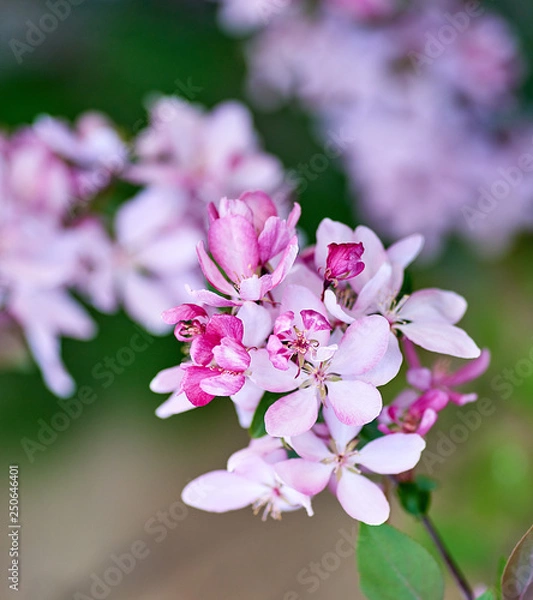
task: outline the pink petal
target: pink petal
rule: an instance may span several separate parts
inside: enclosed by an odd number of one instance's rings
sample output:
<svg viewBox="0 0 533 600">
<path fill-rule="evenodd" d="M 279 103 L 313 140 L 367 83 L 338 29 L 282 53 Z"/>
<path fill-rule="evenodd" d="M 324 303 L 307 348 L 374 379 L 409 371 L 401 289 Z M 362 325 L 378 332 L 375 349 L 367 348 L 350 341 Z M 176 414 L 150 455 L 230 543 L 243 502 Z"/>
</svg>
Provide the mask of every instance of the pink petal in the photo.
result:
<svg viewBox="0 0 533 600">
<path fill-rule="evenodd" d="M 185 371 L 182 383 L 182 388 L 189 401 L 196 406 L 203 406 L 212 401 L 216 394 L 214 393 L 206 393 L 200 386 L 202 382 L 208 378 L 217 376 L 217 372 L 212 370 L 207 367 L 189 366 L 183 371 Z"/>
<path fill-rule="evenodd" d="M 370 422 L 378 416 L 382 409 L 382 400 L 381 395 L 377 389 L 370 384 L 360 381 L 350 381 L 345 380 L 341 381 L 328 383 L 328 398 L 332 408 L 340 422 L 346 425 L 355 426 L 361 426 Z"/>
<path fill-rule="evenodd" d="M 424 243 L 424 237 L 419 234 L 413 234 L 395 243 L 388 248 L 387 253 L 389 260 L 394 263 L 405 269 L 408 265 L 412 263 L 422 250 Z"/>
<path fill-rule="evenodd" d="M 361 449 L 357 458 L 357 463 L 376 473 L 383 474 L 399 474 L 414 468 L 420 459 L 421 453 L 424 449 L 426 445 L 422 437 L 416 434 L 409 434 L 397 433 L 373 440 Z"/>
<path fill-rule="evenodd" d="M 328 483 L 334 468 L 333 464 L 327 465 L 302 459 L 291 459 L 281 462 L 275 465 L 275 471 L 280 478 L 285 484 L 303 494 L 309 496 L 313 496 L 324 490 Z"/>
<path fill-rule="evenodd" d="M 165 419 L 174 415 L 183 413 L 196 408 L 188 399 L 185 393 L 180 393 L 176 392 L 169 397 L 166 402 L 165 402 L 156 409 L 156 415 L 160 418 Z"/>
<path fill-rule="evenodd" d="M 393 273 L 392 266 L 388 263 L 384 263 L 375 274 L 364 286 L 359 293 L 353 310 L 359 314 L 367 312 L 376 304 L 383 293 L 386 295 L 392 295 L 391 284 L 391 280 Z M 366 272 L 366 270 L 354 281 L 358 282 Z"/>
<path fill-rule="evenodd" d="M 403 325 L 396 325 L 396 329 L 402 331 L 407 338 L 416 344 L 429 351 L 445 354 L 462 358 L 476 358 L 480 356 L 481 351 L 472 339 L 460 328 L 441 322 L 427 322 L 413 323 L 415 322 Z"/>
<path fill-rule="evenodd" d="M 277 400 L 267 411 L 265 417 L 265 425 L 268 434 L 274 437 L 284 437 L 297 436 L 310 430 L 317 421 L 319 404 L 314 386 L 294 392 Z"/>
<path fill-rule="evenodd" d="M 253 225 L 243 217 L 239 215 L 220 218 L 211 225 L 208 236 L 210 253 L 221 267 L 228 277 L 235 281 L 251 276 L 256 270 L 259 263 L 259 251 L 256 234 Z"/>
<path fill-rule="evenodd" d="M 245 377 L 241 374 L 223 372 L 204 379 L 200 382 L 200 388 L 205 392 L 214 396 L 230 396 L 240 391 L 244 385 L 245 381 Z"/>
<path fill-rule="evenodd" d="M 311 333 L 319 331 L 331 331 L 332 327 L 328 320 L 320 313 L 316 311 L 312 310 L 301 310 L 301 316 L 305 329 Z"/>
<path fill-rule="evenodd" d="M 213 349 L 213 355 L 218 366 L 229 371 L 239 372 L 242 373 L 249 367 L 251 358 L 245 348 L 238 342 L 226 337 L 221 341 L 220 345 Z"/>
<path fill-rule="evenodd" d="M 270 361 L 267 349 L 261 349 L 259 350 L 250 350 L 251 361 L 250 370 L 251 371 L 250 378 L 254 383 L 263 389 L 272 392 L 281 393 L 293 390 L 299 386 L 302 379 L 298 375 L 298 367 L 293 363 L 289 363 L 289 370 L 283 371 L 275 368 Z"/>
<path fill-rule="evenodd" d="M 353 282 L 352 286 L 356 292 L 360 292 L 363 288 L 376 274 L 382 266 L 388 262 L 388 256 L 380 239 L 372 230 L 365 226 L 358 226 L 355 230 L 352 241 L 362 243 L 365 249 L 364 261 L 365 263 L 365 270 Z"/>
<path fill-rule="evenodd" d="M 353 323 L 356 319 L 350 315 L 346 312 L 344 310 L 338 302 L 335 293 L 331 289 L 327 289 L 325 293 L 324 298 L 324 303 L 327 310 L 333 317 L 341 322 L 349 324 Z"/>
<path fill-rule="evenodd" d="M 220 513 L 243 508 L 251 504 L 265 493 L 265 487 L 255 482 L 250 481 L 236 474 L 221 470 L 205 474 L 190 482 L 184 489 L 181 497 L 186 504 L 195 508 L 211 512 Z"/>
<path fill-rule="evenodd" d="M 207 253 L 205 249 L 204 242 L 200 241 L 197 246 L 197 253 L 201 269 L 207 280 L 219 291 L 229 296 L 235 295 L 236 291 L 232 284 L 228 282 L 226 278 L 222 274 L 217 266 Z"/>
<path fill-rule="evenodd" d="M 418 426 L 417 433 L 422 436 L 426 435 L 433 426 L 437 420 L 438 416 L 437 412 L 432 409 L 428 409 L 424 411 L 424 412 Z"/>
<path fill-rule="evenodd" d="M 315 264 L 318 269 L 325 269 L 328 252 L 328 245 L 333 242 L 337 243 L 354 242 L 354 231 L 344 224 L 327 218 L 321 221 L 317 230 L 316 237 L 317 241 L 315 249 Z"/>
<path fill-rule="evenodd" d="M 285 249 L 290 239 L 290 235 L 286 223 L 277 217 L 270 217 L 266 222 L 263 230 L 258 239 L 260 262 L 265 265 L 270 259 L 276 256 Z"/>
<path fill-rule="evenodd" d="M 287 224 L 290 230 L 294 230 L 296 227 L 301 215 L 301 207 L 299 203 L 294 203 L 293 207 L 287 218 Z"/>
<path fill-rule="evenodd" d="M 208 290 L 192 290 L 190 286 L 186 286 L 187 292 L 197 301 L 208 306 L 221 308 L 228 307 L 233 307 L 242 304 L 242 302 L 235 300 L 230 300 Z M 234 290 L 233 293 L 237 293 Z"/>
<path fill-rule="evenodd" d="M 385 318 L 378 315 L 372 315 L 357 320 L 349 326 L 341 340 L 338 350 L 331 363 L 331 371 L 345 376 L 356 376 L 366 372 L 375 367 L 384 356 L 389 347 L 390 327 L 388 322 Z"/>
<path fill-rule="evenodd" d="M 448 386 L 454 386 L 461 385 L 476 379 L 482 375 L 488 369 L 490 362 L 490 352 L 486 349 L 484 349 L 479 357 L 464 366 L 453 373 L 444 377 L 439 382 Z"/>
<path fill-rule="evenodd" d="M 299 456 L 305 459 L 317 462 L 333 456 L 326 443 L 311 431 L 309 431 L 297 436 L 288 438 L 288 441 L 291 447 L 297 452 Z"/>
<path fill-rule="evenodd" d="M 275 205 L 271 198 L 266 193 L 259 191 L 255 191 L 251 192 L 245 192 L 240 196 L 240 200 L 244 202 L 251 210 L 253 217 L 253 222 L 255 230 L 258 232 L 262 231 L 269 217 L 277 216 L 277 210 Z"/>
<path fill-rule="evenodd" d="M 337 497 L 344 510 L 353 518 L 371 525 L 379 525 L 385 522 L 389 518 L 390 512 L 390 506 L 385 496 L 380 488 L 374 483 L 365 477 L 348 471 L 344 469 L 336 490 Z"/>
<path fill-rule="evenodd" d="M 467 307 L 466 300 L 461 296 L 453 292 L 436 289 L 425 289 L 413 293 L 405 303 L 400 311 L 401 318 L 414 322 L 427 321 L 438 321 L 455 324 L 463 317 Z"/>
<path fill-rule="evenodd" d="M 409 384 L 410 385 L 420 390 L 425 390 L 431 388 L 433 376 L 431 370 L 427 368 L 420 367 L 418 368 L 412 368 L 407 371 L 406 379 Z"/>
<path fill-rule="evenodd" d="M 271 279 L 272 289 L 281 283 L 285 278 L 295 262 L 299 249 L 298 240 L 297 236 L 293 236 L 285 250 L 278 264 L 271 275 Z"/>
<path fill-rule="evenodd" d="M 182 381 L 184 372 L 180 365 L 160 371 L 150 383 L 150 389 L 156 393 L 169 393 L 179 389 Z"/>
<path fill-rule="evenodd" d="M 403 356 L 400 350 L 398 339 L 394 333 L 390 330 L 389 337 L 389 345 L 387 351 L 384 356 L 375 367 L 366 372 L 360 376 L 361 380 L 376 386 L 384 385 L 396 377 L 401 367 L 403 360 Z"/>
<path fill-rule="evenodd" d="M 162 313 L 162 318 L 164 322 L 170 325 L 174 325 L 181 321 L 189 321 L 200 318 L 201 319 L 207 319 L 208 316 L 206 310 L 199 306 L 194 304 L 188 304 L 186 303 L 174 308 L 167 310 Z"/>
<path fill-rule="evenodd" d="M 242 321 L 244 327 L 243 344 L 248 347 L 254 346 L 258 347 L 263 345 L 272 328 L 272 319 L 267 309 L 252 302 L 245 302 L 239 310 L 237 314 L 238 318 Z"/>
<path fill-rule="evenodd" d="M 357 436 L 361 429 L 361 426 L 350 426 L 340 422 L 335 413 L 332 407 L 328 406 L 323 408 L 323 416 L 328 428 L 331 437 L 336 443 L 338 451 L 341 451 Z"/>
</svg>

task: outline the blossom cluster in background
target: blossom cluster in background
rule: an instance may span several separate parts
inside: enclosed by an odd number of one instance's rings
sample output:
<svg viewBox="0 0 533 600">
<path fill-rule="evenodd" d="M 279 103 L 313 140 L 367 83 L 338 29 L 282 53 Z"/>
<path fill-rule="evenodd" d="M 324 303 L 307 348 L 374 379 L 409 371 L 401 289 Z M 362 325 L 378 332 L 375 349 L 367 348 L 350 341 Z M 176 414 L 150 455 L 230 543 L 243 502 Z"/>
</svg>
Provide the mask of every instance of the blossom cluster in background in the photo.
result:
<svg viewBox="0 0 533 600">
<path fill-rule="evenodd" d="M 346 142 L 342 158 L 360 213 L 382 233 L 395 238 L 421 231 L 426 237 L 426 251 L 436 252 L 450 233 L 458 233 L 486 253 L 499 253 L 506 248 L 516 232 L 533 227 L 533 123 L 525 117 L 509 119 L 510 109 L 516 110 L 516 93 L 524 71 L 517 43 L 506 22 L 477 0 L 407 0 L 321 0 L 312 3 L 305 0 L 220 0 L 220 24 L 231 33 L 253 34 L 247 45 L 250 93 L 262 106 L 271 107 L 295 97 L 315 118 L 325 140 L 331 131 L 341 131 Z"/>
<path fill-rule="evenodd" d="M 247 108 L 229 101 L 209 112 L 176 98 L 160 98 L 151 105 L 149 125 L 130 143 L 123 142 L 116 128 L 103 116 L 91 113 L 82 116 L 74 127 L 50 117 L 41 117 L 33 125 L 0 137 L 0 336 L 2 340 L 0 358 L 4 362 L 18 360 L 28 346 L 48 386 L 56 395 L 69 396 L 75 386 L 62 361 L 60 352 L 61 336 L 87 340 L 95 334 L 95 324 L 73 293 L 101 312 L 110 313 L 122 306 L 130 317 L 155 334 L 169 330 L 159 317 L 161 311 L 188 298 L 184 283 L 199 286 L 202 281 L 196 259 L 196 243 L 205 236 L 205 206 L 209 199 L 238 193 L 249 187 L 261 187 L 272 193 L 281 191 L 284 174 L 279 161 L 261 151 Z M 119 181 L 135 185 L 133 196 L 115 208 L 114 189 Z"/>
<path fill-rule="evenodd" d="M 165 322 L 174 326 L 176 339 L 190 345 L 186 360 L 157 374 L 151 385 L 153 392 L 172 394 L 157 412 L 163 418 L 207 405 L 217 397 L 230 397 L 242 426 L 256 428 L 266 434 L 229 458 L 227 469 L 208 473 L 188 484 L 182 495 L 187 504 L 218 513 L 248 506 L 278 519 L 282 512 L 303 507 L 312 515 L 311 498 L 328 486 L 350 516 L 372 525 L 383 523 L 389 517 L 389 504 L 382 490 L 368 475 L 396 475 L 414 469 L 425 446 L 424 436 L 450 401 L 459 405 L 476 400 L 475 394 L 462 394 L 454 388 L 479 376 L 488 367 L 488 352 L 482 351 L 458 324 L 467 309 L 466 301 L 454 292 L 434 288 L 405 292 L 404 271 L 422 250 L 423 238 L 415 233 L 386 249 L 375 233 L 363 225 L 354 229 L 325 218 L 316 231 L 316 246 L 300 250 L 296 228 L 301 209 L 297 204 L 284 219 L 267 193 L 256 191 L 208 205 L 209 225 L 206 245 L 202 240 L 197 247 L 198 260 L 211 289 L 188 288 L 192 300 L 162 313 Z M 380 388 L 398 377 L 405 356 L 409 389 L 384 408 Z M 422 366 L 419 350 L 469 360 L 460 370 L 450 371 L 440 358 L 431 370 Z M 373 423 L 370 442 L 365 427 Z"/>
</svg>

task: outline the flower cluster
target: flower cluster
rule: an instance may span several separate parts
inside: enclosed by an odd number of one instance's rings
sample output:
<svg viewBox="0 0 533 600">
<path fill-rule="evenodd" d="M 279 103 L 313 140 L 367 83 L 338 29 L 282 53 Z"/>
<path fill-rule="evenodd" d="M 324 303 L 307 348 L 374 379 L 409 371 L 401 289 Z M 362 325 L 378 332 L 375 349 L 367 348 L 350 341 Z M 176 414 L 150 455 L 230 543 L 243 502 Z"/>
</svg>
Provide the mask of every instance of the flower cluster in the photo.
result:
<svg viewBox="0 0 533 600">
<path fill-rule="evenodd" d="M 295 96 L 318 120 L 325 144 L 340 136 L 344 141 L 339 151 L 363 214 L 381 231 L 396 238 L 421 231 L 429 241 L 425 251 L 436 252 L 446 236 L 455 231 L 486 253 L 503 251 L 517 231 L 533 228 L 532 123 L 523 117 L 511 122 L 505 112 L 516 104 L 516 92 L 523 70 L 516 41 L 503 18 L 489 12 L 481 3 L 456 0 L 416 0 L 408 3 L 395 0 L 333 0 L 280 2 L 276 0 L 219 0 L 221 24 L 232 32 L 255 32 L 247 48 L 249 67 L 249 90 L 258 102 L 272 106 Z M 291 180 L 304 187 L 307 175 L 302 168 L 291 174 Z"/>
<path fill-rule="evenodd" d="M 222 199 L 218 208 L 210 204 L 207 248 L 202 240 L 197 247 L 198 262 L 212 289 L 189 289 L 191 301 L 163 313 L 164 322 L 174 325 L 176 339 L 189 345 L 188 358 L 181 364 L 160 372 L 151 383 L 152 391 L 172 394 L 156 413 L 162 418 L 211 403 L 215 397 L 229 397 L 235 406 L 241 426 L 264 425 L 265 436 L 231 457 L 226 470 L 209 473 L 188 484 L 183 494 L 184 501 L 200 509 L 221 512 L 251 505 L 277 518 L 284 511 L 304 507 L 311 515 L 311 498 L 328 486 L 350 516 L 370 524 L 382 524 L 389 516 L 389 504 L 379 485 L 368 475 L 396 475 L 415 468 L 425 444 L 423 437 L 449 400 L 459 404 L 476 399 L 451 389 L 483 373 L 489 358 L 457 324 L 466 311 L 466 301 L 454 292 L 430 288 L 404 294 L 404 270 L 422 250 L 423 238 L 414 234 L 385 249 L 378 237 L 364 225 L 354 229 L 325 218 L 317 229 L 315 247 L 300 250 L 296 228 L 301 208 L 296 204 L 286 219 L 280 216 L 272 199 L 263 192 L 246 192 L 237 199 Z M 380 388 L 399 375 L 405 353 L 408 366 L 408 381 L 418 393 L 384 408 Z M 431 371 L 422 367 L 415 348 L 471 361 L 460 370 L 449 374 L 439 364 Z M 379 425 L 380 432 L 369 441 L 368 425 Z"/>
<path fill-rule="evenodd" d="M 2 341 L 2 363 L 20 359 L 26 342 L 48 386 L 56 395 L 69 396 L 75 386 L 60 357 L 60 339 L 62 335 L 85 340 L 95 333 L 95 323 L 71 293 L 75 292 L 101 312 L 113 312 L 121 305 L 133 319 L 154 333 L 165 333 L 169 328 L 158 318 L 161 311 L 188 298 L 184 284 L 200 285 L 202 281 L 195 250 L 197 242 L 206 235 L 204 210 L 208 199 L 239 193 L 250 187 L 261 187 L 281 198 L 284 175 L 279 161 L 261 150 L 248 111 L 240 104 L 228 102 L 208 113 L 177 98 L 160 98 L 150 108 L 150 122 L 131 145 L 124 142 L 113 125 L 100 114 L 84 114 L 73 128 L 61 121 L 46 116 L 9 136 L 0 134 L 0 334 Z M 132 183 L 138 188 L 133 198 L 119 197 L 117 181 Z"/>
</svg>

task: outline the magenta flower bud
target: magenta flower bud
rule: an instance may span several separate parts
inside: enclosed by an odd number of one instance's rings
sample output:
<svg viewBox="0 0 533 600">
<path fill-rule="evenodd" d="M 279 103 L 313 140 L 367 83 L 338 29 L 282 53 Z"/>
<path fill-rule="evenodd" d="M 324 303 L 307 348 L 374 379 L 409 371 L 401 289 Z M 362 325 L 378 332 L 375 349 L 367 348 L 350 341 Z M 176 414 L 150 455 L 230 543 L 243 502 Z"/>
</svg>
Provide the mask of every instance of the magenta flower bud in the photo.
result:
<svg viewBox="0 0 533 600">
<path fill-rule="evenodd" d="M 365 266 L 361 259 L 364 251 L 364 247 L 362 243 L 343 243 L 341 244 L 333 243 L 328 244 L 328 253 L 326 263 L 325 275 L 325 280 L 331 282 L 335 285 L 340 281 L 348 280 L 354 278 L 364 270 Z"/>
</svg>

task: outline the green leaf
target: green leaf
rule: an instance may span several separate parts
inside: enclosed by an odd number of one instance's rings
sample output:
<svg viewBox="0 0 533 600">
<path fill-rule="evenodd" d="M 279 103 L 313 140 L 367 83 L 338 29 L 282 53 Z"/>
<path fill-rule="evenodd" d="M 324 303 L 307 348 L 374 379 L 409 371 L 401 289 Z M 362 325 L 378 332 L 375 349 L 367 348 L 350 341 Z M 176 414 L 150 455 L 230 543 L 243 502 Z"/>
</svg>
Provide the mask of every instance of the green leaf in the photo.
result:
<svg viewBox="0 0 533 600">
<path fill-rule="evenodd" d="M 400 502 L 403 508 L 410 514 L 417 517 L 427 514 L 431 501 L 431 492 L 436 488 L 436 483 L 428 477 L 422 476 L 418 476 L 414 482 L 402 482 L 398 484 L 397 491 Z"/>
<path fill-rule="evenodd" d="M 384 434 L 378 430 L 378 425 L 377 420 L 365 425 L 361 430 L 358 436 L 361 443 L 360 446 L 361 447 L 374 440 L 384 436 Z"/>
<path fill-rule="evenodd" d="M 266 392 L 265 393 L 260 401 L 253 418 L 252 423 L 249 429 L 249 433 L 252 438 L 259 438 L 264 437 L 267 433 L 265 427 L 264 419 L 266 412 L 270 406 L 276 402 L 282 395 Z"/>
<path fill-rule="evenodd" d="M 518 543 L 511 554 L 503 573 L 502 580 L 502 596 L 503 600 L 531 600 L 533 597 L 533 527 L 531 527 Z"/>
<path fill-rule="evenodd" d="M 373 527 L 361 523 L 357 547 L 357 556 L 361 590 L 369 600 L 442 600 L 444 593 L 444 582 L 440 567 L 427 550 L 408 536 L 388 525 Z"/>
<path fill-rule="evenodd" d="M 493 591 L 491 590 L 487 590 L 487 591 L 477 598 L 476 600 L 496 600 L 496 597 Z"/>
</svg>

